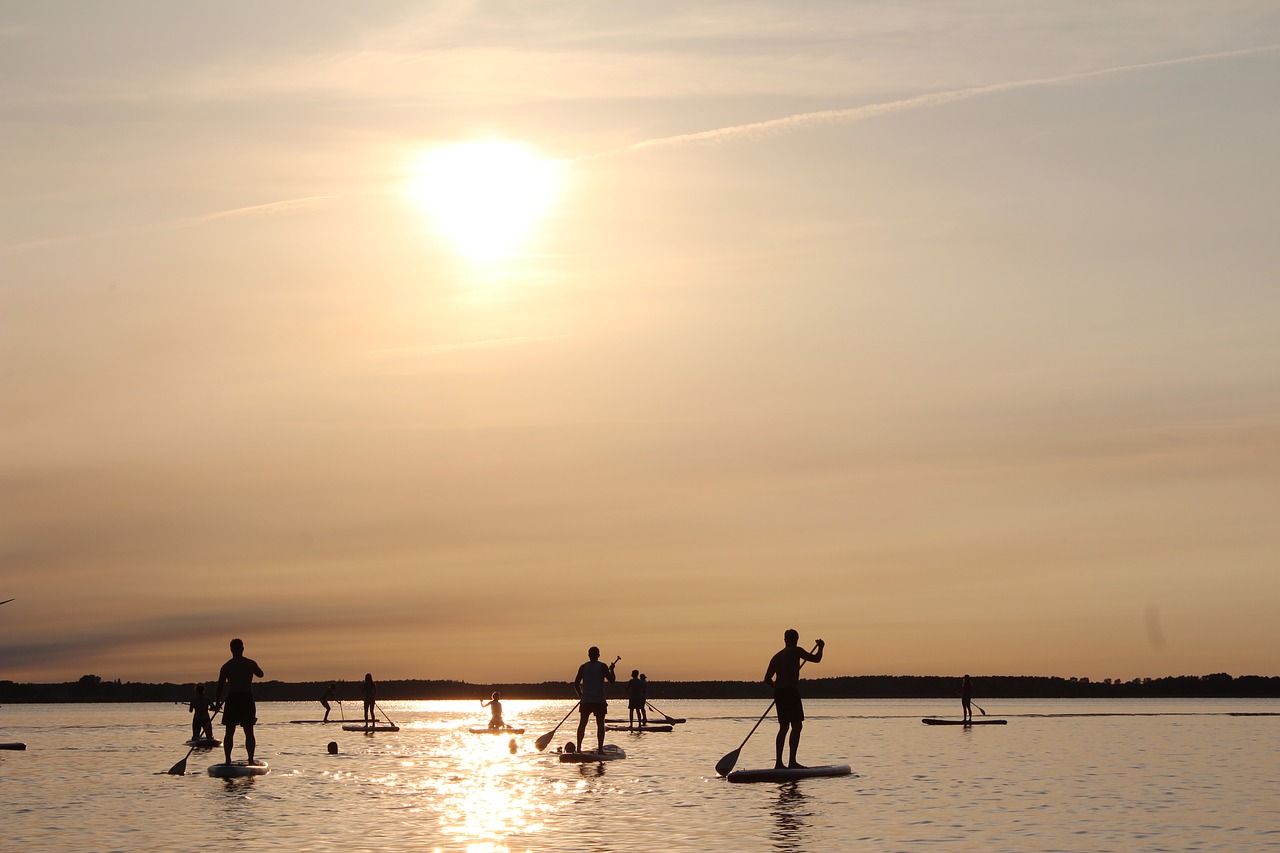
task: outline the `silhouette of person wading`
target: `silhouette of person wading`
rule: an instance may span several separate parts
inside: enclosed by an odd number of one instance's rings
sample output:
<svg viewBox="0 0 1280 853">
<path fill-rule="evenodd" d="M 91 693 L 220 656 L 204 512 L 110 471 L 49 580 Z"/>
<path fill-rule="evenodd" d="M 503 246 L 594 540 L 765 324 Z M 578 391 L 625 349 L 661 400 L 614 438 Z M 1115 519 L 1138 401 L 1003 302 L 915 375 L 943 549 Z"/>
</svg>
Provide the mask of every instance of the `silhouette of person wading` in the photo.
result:
<svg viewBox="0 0 1280 853">
<path fill-rule="evenodd" d="M 231 657 L 221 668 L 215 691 L 215 706 L 221 705 L 225 730 L 223 745 L 226 763 L 231 763 L 234 732 L 237 725 L 244 730 L 246 752 L 250 764 L 255 763 L 256 740 L 254 734 L 254 725 L 256 721 L 256 707 L 252 689 L 252 680 L 255 676 L 262 678 L 263 672 L 257 663 L 243 655 L 244 645 L 240 638 L 230 640 Z M 224 686 L 227 687 L 227 697 L 224 705 L 222 699 Z"/>
<path fill-rule="evenodd" d="M 803 661 L 818 663 L 822 660 L 825 643 L 820 639 L 816 640 L 816 653 L 811 653 L 798 646 L 799 634 L 793 629 L 788 629 L 784 634 L 785 647 L 771 658 L 763 681 L 774 687 L 776 709 L 779 726 L 776 742 L 776 770 L 786 767 L 801 768 L 796 756 L 803 726 L 804 712 L 798 687 L 800 667 Z M 785 766 L 782 759 L 784 746 L 788 740 L 789 731 L 789 763 Z"/>
</svg>

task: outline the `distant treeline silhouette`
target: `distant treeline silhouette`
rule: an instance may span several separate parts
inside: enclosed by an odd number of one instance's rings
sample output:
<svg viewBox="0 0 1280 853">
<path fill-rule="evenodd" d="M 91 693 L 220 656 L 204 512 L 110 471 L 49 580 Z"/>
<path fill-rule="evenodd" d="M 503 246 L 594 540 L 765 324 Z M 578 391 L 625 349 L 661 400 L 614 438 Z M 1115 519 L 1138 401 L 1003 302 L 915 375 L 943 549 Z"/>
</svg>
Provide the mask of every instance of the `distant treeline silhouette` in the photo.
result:
<svg viewBox="0 0 1280 853">
<path fill-rule="evenodd" d="M 981 698 L 1280 698 L 1280 677 L 1217 673 L 1208 675 L 1106 680 L 1036 676 L 986 676 L 974 678 L 974 696 Z M 163 702 L 186 701 L 192 693 L 193 684 L 125 682 L 86 675 L 72 683 L 20 683 L 0 680 L 0 703 L 117 702 Z M 487 698 L 495 689 L 506 699 L 574 699 L 573 687 L 567 682 L 477 684 L 448 680 L 390 680 L 377 682 L 379 700 L 465 700 Z M 954 676 L 896 676 L 878 675 L 804 679 L 804 696 L 815 698 L 957 698 L 960 679 Z M 763 683 L 743 681 L 649 681 L 650 699 L 742 699 L 771 697 L 771 692 Z M 254 691 L 259 701 L 318 701 L 330 682 L 296 682 L 268 681 L 255 684 Z M 338 699 L 357 703 L 360 697 L 359 681 L 338 681 Z M 611 696 L 623 699 L 625 686 L 616 686 Z"/>
</svg>

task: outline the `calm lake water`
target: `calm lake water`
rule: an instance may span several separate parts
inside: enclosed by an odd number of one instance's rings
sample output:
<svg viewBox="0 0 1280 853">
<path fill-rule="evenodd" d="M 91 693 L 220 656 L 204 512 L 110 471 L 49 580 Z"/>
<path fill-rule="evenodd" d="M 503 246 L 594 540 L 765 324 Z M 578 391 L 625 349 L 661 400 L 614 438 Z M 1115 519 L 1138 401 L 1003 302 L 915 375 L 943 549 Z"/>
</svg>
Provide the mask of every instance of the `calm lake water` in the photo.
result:
<svg viewBox="0 0 1280 853">
<path fill-rule="evenodd" d="M 369 735 L 288 721 L 320 718 L 318 703 L 261 703 L 257 753 L 273 765 L 269 776 L 243 780 L 210 779 L 204 771 L 222 752 L 193 752 L 183 777 L 165 772 L 186 754 L 190 723 L 184 705 L 9 705 L 0 710 L 0 741 L 26 741 L 27 752 L 0 752 L 0 788 L 6 849 L 28 853 L 187 851 L 215 847 L 238 851 L 468 851 L 476 853 L 507 851 L 1101 851 L 1280 850 L 1280 717 L 1239 714 L 1280 714 L 1280 701 L 1176 700 L 1172 701 L 978 700 L 1008 726 L 926 727 L 920 717 L 957 712 L 948 701 L 810 700 L 800 759 L 807 764 L 849 763 L 856 776 L 734 786 L 715 776 L 714 763 L 741 744 L 768 701 L 659 701 L 664 712 L 689 719 L 672 733 L 610 734 L 628 759 L 601 765 L 569 765 L 535 749 L 533 740 L 555 727 L 572 702 L 505 702 L 507 720 L 528 727 L 510 752 L 509 738 L 468 734 L 466 728 L 488 720 L 477 702 L 387 702 L 383 708 L 402 731 Z M 743 748 L 737 769 L 770 765 L 775 724 L 770 717 Z M 554 739 L 562 745 L 576 714 Z M 341 748 L 335 757 L 325 750 L 331 739 Z"/>
</svg>

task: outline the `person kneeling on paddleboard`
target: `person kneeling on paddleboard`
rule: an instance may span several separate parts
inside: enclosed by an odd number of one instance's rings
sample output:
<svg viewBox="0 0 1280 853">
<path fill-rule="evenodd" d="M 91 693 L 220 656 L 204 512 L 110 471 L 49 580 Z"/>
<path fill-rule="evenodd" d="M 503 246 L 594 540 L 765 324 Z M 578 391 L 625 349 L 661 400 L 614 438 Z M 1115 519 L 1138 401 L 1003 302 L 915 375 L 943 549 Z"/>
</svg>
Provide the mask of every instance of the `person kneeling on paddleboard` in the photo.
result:
<svg viewBox="0 0 1280 853">
<path fill-rule="evenodd" d="M 773 686 L 779 729 L 776 740 L 776 769 L 804 767 L 797 760 L 797 752 L 803 726 L 804 712 L 798 686 L 800 668 L 805 661 L 817 663 L 822 660 L 825 643 L 820 639 L 816 640 L 815 652 L 811 653 L 798 646 L 799 634 L 795 629 L 788 629 L 784 634 L 785 647 L 774 655 L 770 661 L 764 679 L 765 683 Z M 789 732 L 789 763 L 784 765 L 782 758 L 784 745 L 788 740 Z"/>
<path fill-rule="evenodd" d="M 589 660 L 580 666 L 574 681 L 575 691 L 580 699 L 580 719 L 577 731 L 577 749 L 582 752 L 582 745 L 589 717 L 594 714 L 597 719 L 598 752 L 602 753 L 604 749 L 606 710 L 605 681 L 616 682 L 615 666 L 620 657 L 607 666 L 599 661 L 600 651 L 598 647 L 592 646 L 588 651 Z"/>
<path fill-rule="evenodd" d="M 481 700 L 482 707 L 491 707 L 491 719 L 488 724 L 488 728 L 493 729 L 500 729 L 505 728 L 505 724 L 502 707 L 500 700 L 500 693 L 495 691 L 491 694 L 491 698 L 488 702 Z"/>
</svg>

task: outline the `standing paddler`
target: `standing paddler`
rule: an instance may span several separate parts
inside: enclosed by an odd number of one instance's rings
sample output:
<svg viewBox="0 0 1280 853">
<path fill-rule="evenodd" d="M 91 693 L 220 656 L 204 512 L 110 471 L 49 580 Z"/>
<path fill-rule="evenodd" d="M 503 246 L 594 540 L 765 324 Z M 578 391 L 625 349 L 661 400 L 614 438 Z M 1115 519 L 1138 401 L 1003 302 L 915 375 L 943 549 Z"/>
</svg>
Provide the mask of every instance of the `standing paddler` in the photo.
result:
<svg viewBox="0 0 1280 853">
<path fill-rule="evenodd" d="M 615 667 L 620 657 L 607 666 L 599 660 L 600 652 L 598 647 L 592 646 L 588 651 L 589 660 L 579 667 L 574 682 L 574 688 L 580 700 L 580 718 L 577 730 L 576 750 L 582 751 L 582 746 L 589 717 L 594 714 L 597 719 L 598 752 L 604 753 L 605 721 L 607 706 L 604 683 L 616 681 Z"/>
<path fill-rule="evenodd" d="M 244 730 L 246 751 L 250 765 L 255 763 L 256 740 L 254 734 L 254 725 L 256 721 L 256 706 L 252 690 L 252 680 L 255 676 L 261 678 L 265 675 L 255 661 L 244 656 L 244 644 L 240 638 L 231 639 L 229 646 L 232 656 L 221 668 L 215 691 L 215 706 L 221 706 L 225 728 L 223 746 L 226 763 L 230 765 L 235 727 L 239 726 Z M 224 685 L 228 689 L 225 705 L 222 701 Z"/>
<path fill-rule="evenodd" d="M 797 752 L 803 726 L 804 712 L 798 686 L 800 667 L 804 661 L 819 663 L 822 659 L 825 643 L 820 639 L 816 640 L 816 651 L 812 653 L 798 646 L 799 634 L 795 629 L 788 629 L 784 634 L 785 647 L 775 654 L 770 661 L 764 678 L 764 682 L 773 686 L 779 729 L 776 740 L 775 769 L 792 768 L 804 768 L 797 760 Z M 784 746 L 788 740 L 789 731 L 789 762 L 785 766 L 782 759 Z"/>
</svg>

